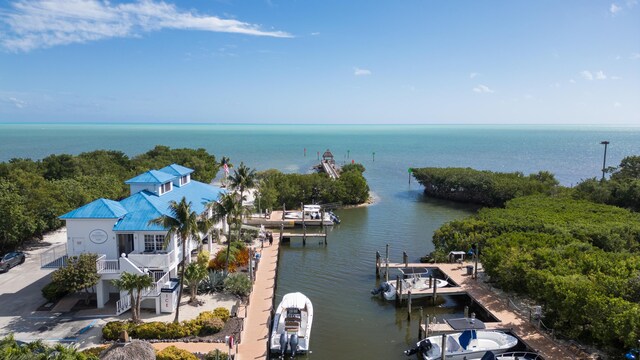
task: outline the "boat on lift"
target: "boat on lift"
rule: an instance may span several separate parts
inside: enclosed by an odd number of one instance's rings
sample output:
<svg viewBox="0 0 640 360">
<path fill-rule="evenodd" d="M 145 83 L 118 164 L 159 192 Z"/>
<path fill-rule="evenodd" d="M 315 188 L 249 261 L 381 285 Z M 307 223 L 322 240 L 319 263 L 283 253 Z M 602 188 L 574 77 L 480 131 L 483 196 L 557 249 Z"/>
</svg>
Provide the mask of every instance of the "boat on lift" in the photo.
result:
<svg viewBox="0 0 640 360">
<path fill-rule="evenodd" d="M 410 356 L 416 354 L 420 360 L 440 360 L 443 353 L 443 344 L 444 346 L 444 355 L 447 360 L 482 360 L 489 355 L 489 359 L 501 358 L 496 357 L 514 347 L 518 344 L 518 340 L 513 336 L 500 331 L 480 330 L 466 330 L 462 332 L 432 336 L 424 339 L 418 342 L 415 348 L 405 351 L 405 355 Z M 507 360 L 509 357 L 501 359 Z"/>
<path fill-rule="evenodd" d="M 313 319 L 313 307 L 311 301 L 301 293 L 297 292 L 286 294 L 276 309 L 269 341 L 270 353 L 279 355 L 283 357 L 287 354 L 291 354 L 292 358 L 299 354 L 309 352 L 310 333 Z"/>
</svg>

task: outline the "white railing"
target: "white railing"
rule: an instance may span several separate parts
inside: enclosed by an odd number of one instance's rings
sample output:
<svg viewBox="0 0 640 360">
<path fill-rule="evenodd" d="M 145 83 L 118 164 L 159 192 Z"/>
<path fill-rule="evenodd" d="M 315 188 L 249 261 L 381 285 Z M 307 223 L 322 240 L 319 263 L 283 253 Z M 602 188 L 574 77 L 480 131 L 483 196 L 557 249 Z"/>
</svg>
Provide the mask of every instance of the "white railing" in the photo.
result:
<svg viewBox="0 0 640 360">
<path fill-rule="evenodd" d="M 139 267 L 142 268 L 167 269 L 171 268 L 176 262 L 175 253 L 175 249 L 167 253 L 160 252 L 152 253 L 131 253 L 127 255 L 128 259 Z"/>
<path fill-rule="evenodd" d="M 60 244 L 49 249 L 44 252 L 40 255 L 41 264 L 41 268 L 54 268 L 56 269 L 64 266 L 66 263 L 68 257 L 67 253 L 66 244 Z"/>
<path fill-rule="evenodd" d="M 116 302 L 116 316 L 120 315 L 125 312 L 131 309 L 131 299 L 129 295 L 127 294 L 126 296 L 119 298 L 121 299 Z"/>
<path fill-rule="evenodd" d="M 143 290 L 142 295 L 144 297 L 153 297 L 158 296 L 161 292 L 162 287 L 169 281 L 170 277 L 170 273 L 168 272 L 163 275 L 150 287 Z"/>
<path fill-rule="evenodd" d="M 102 254 L 104 255 L 99 256 L 96 262 L 96 269 L 99 274 L 110 273 L 120 273 L 120 265 L 118 259 L 114 260 L 107 260 L 106 255 Z"/>
</svg>

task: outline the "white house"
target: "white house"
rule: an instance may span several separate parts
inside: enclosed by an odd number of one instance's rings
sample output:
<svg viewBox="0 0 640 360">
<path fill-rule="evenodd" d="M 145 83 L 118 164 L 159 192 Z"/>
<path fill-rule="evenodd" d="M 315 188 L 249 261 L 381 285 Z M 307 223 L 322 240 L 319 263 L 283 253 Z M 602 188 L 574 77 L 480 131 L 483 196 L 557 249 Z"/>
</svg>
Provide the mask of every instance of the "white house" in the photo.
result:
<svg viewBox="0 0 640 360">
<path fill-rule="evenodd" d="M 66 221 L 67 233 L 66 256 L 76 256 L 83 253 L 95 253 L 99 255 L 96 264 L 98 273 L 101 277 L 96 287 L 97 301 L 98 308 L 103 308 L 113 293 L 118 294 L 118 289 L 111 284 L 111 280 L 119 278 L 122 272 L 138 274 L 148 273 L 154 277 L 155 284 L 143 292 L 142 308 L 155 308 L 157 313 L 174 311 L 177 304 L 177 269 L 182 257 L 182 249 L 174 235 L 168 242 L 168 246 L 164 246 L 167 229 L 149 222 L 163 215 L 170 215 L 169 206 L 171 201 L 179 202 L 184 196 L 194 212 L 206 217 L 212 216 L 205 204 L 218 199 L 223 189 L 199 182 L 191 179 L 192 169 L 173 164 L 159 170 L 151 170 L 126 181 L 130 186 L 131 195 L 120 201 L 99 199 L 61 216 Z M 130 308 L 129 297 L 125 291 L 119 294 L 120 299 L 116 305 L 118 315 Z M 199 239 L 190 239 L 186 245 L 187 255 L 199 245 Z M 216 227 L 221 228 L 225 222 L 220 222 Z"/>
</svg>

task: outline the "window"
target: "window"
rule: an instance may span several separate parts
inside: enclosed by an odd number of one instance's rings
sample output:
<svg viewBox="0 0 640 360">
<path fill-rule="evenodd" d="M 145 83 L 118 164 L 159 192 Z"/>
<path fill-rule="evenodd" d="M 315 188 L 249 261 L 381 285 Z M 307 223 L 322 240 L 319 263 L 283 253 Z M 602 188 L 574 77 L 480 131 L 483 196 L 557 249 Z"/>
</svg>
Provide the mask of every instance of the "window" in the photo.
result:
<svg viewBox="0 0 640 360">
<path fill-rule="evenodd" d="M 160 194 L 163 194 L 172 190 L 172 182 L 166 182 L 168 183 L 164 183 L 160 188 Z"/>
<path fill-rule="evenodd" d="M 185 175 L 180 178 L 180 185 L 184 185 L 188 183 L 189 181 L 189 175 Z"/>
<path fill-rule="evenodd" d="M 144 235 L 145 252 L 150 252 L 163 250 L 164 248 L 164 242 L 165 236 L 163 235 L 146 235 L 148 234 Z"/>
</svg>

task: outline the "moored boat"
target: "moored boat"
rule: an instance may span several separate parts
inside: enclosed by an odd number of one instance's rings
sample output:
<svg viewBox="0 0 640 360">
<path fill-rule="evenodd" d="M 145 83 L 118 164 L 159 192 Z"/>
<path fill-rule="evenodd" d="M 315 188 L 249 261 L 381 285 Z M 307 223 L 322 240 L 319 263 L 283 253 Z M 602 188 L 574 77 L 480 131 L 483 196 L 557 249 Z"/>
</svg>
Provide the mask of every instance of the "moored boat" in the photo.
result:
<svg viewBox="0 0 640 360">
<path fill-rule="evenodd" d="M 301 293 L 298 292 L 286 294 L 276 309 L 273 322 L 269 343 L 270 352 L 283 356 L 290 353 L 292 357 L 300 353 L 305 353 L 309 351 L 310 335 L 313 317 L 313 307 L 311 301 Z"/>
<path fill-rule="evenodd" d="M 403 293 L 410 291 L 414 292 L 428 290 L 433 288 L 433 286 L 440 288 L 448 286 L 449 281 L 433 277 L 426 276 L 430 272 L 414 273 L 409 273 L 414 269 L 399 269 L 403 275 L 402 284 Z M 371 291 L 372 295 L 376 295 L 382 292 L 385 299 L 390 301 L 395 300 L 397 291 L 395 281 L 390 281 L 388 282 L 383 282 L 379 287 L 374 289 Z M 415 295 L 419 297 L 421 295 L 417 294 Z"/>
<path fill-rule="evenodd" d="M 517 345 L 518 341 L 515 337 L 499 331 L 477 330 L 466 330 L 466 331 L 444 335 L 432 336 L 418 342 L 415 348 L 405 351 L 405 355 L 409 356 L 415 354 L 422 360 L 437 360 L 441 359 L 444 344 L 444 353 L 447 360 L 458 360 L 481 359 L 490 351 L 494 356 L 505 352 Z"/>
</svg>

